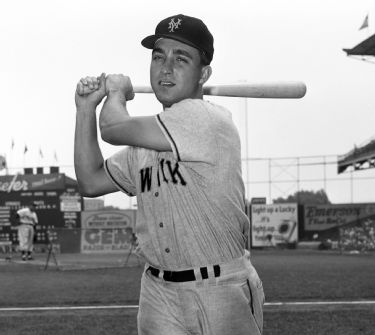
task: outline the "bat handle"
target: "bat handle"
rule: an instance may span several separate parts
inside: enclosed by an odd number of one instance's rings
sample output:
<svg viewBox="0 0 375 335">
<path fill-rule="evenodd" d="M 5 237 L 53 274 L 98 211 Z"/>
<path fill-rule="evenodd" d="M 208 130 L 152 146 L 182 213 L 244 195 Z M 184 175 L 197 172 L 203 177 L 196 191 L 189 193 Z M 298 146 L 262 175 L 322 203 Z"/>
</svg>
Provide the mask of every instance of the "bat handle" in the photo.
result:
<svg viewBox="0 0 375 335">
<path fill-rule="evenodd" d="M 133 86 L 133 92 L 136 93 L 153 93 L 153 91 L 151 87 L 147 86 Z"/>
<path fill-rule="evenodd" d="M 133 92 L 136 93 L 153 93 L 153 91 L 151 87 L 147 86 L 133 86 Z M 91 93 L 97 90 L 88 88 L 90 87 L 84 86 L 82 91 L 80 91 L 79 95 L 86 95 Z"/>
</svg>

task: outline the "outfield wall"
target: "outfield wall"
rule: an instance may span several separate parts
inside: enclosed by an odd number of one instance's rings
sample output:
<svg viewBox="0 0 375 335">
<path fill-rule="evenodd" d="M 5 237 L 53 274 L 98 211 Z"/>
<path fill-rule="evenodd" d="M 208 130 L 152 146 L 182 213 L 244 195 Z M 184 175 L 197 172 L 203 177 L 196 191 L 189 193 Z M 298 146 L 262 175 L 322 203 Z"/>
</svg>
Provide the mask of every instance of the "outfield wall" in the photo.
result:
<svg viewBox="0 0 375 335">
<path fill-rule="evenodd" d="M 296 247 L 299 241 L 321 241 L 326 239 L 339 240 L 342 233 L 351 236 L 353 232 L 360 231 L 363 238 L 373 240 L 375 216 L 375 203 L 345 204 L 316 205 L 312 204 L 301 205 L 291 203 L 287 204 L 250 204 L 247 210 L 250 220 L 249 240 L 250 247 L 265 247 L 281 245 Z M 112 253 L 131 250 L 134 240 L 134 231 L 136 219 L 136 210 L 111 210 L 81 211 L 81 200 L 76 194 L 76 188 L 70 188 L 71 193 L 67 193 L 65 187 L 61 191 L 53 193 L 59 196 L 49 198 L 56 202 L 52 207 L 46 200 L 39 199 L 40 207 L 36 210 L 40 217 L 40 227 L 37 227 L 35 244 L 46 247 L 49 238 L 62 253 Z M 30 193 L 35 200 L 39 195 L 48 198 L 50 191 L 29 191 L 18 195 L 0 194 L 0 240 L 9 240 L 13 242 L 14 248 L 17 248 L 16 229 L 11 223 L 11 213 L 14 209 L 9 206 L 19 199 L 28 198 Z"/>
</svg>

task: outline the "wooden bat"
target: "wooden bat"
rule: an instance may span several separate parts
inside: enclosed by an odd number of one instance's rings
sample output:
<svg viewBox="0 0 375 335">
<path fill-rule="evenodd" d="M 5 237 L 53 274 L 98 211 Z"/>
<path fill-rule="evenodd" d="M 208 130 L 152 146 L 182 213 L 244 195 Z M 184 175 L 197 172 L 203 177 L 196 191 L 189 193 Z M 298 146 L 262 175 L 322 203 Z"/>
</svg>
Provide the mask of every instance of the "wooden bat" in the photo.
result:
<svg viewBox="0 0 375 335">
<path fill-rule="evenodd" d="M 257 98 L 288 99 L 296 99 L 304 97 L 306 90 L 306 86 L 303 82 L 297 81 L 290 81 L 288 82 L 261 82 L 245 83 L 229 85 L 208 85 L 203 87 L 204 96 L 205 95 L 219 96 L 228 97 Z M 152 88 L 147 86 L 133 86 L 134 93 L 153 93 Z"/>
<path fill-rule="evenodd" d="M 289 82 L 260 82 L 246 83 L 227 85 L 208 85 L 203 87 L 203 91 L 204 95 L 228 97 L 257 98 L 288 99 L 295 99 L 302 98 L 306 92 L 306 86 L 303 82 L 297 81 L 291 81 Z M 153 93 L 152 87 L 147 86 L 133 86 L 134 93 Z M 79 95 L 88 94 L 96 90 L 95 89 L 91 89 L 87 86 L 81 86 L 78 92 Z"/>
</svg>

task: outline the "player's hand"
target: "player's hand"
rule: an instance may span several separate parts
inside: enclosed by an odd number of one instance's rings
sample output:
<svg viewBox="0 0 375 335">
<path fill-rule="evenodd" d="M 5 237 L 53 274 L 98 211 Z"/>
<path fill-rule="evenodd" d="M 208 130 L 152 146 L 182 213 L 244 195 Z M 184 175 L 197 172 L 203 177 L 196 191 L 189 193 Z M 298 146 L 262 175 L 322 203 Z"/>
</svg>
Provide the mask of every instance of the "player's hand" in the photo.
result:
<svg viewBox="0 0 375 335">
<path fill-rule="evenodd" d="M 102 73 L 101 76 L 97 77 L 88 76 L 80 80 L 77 85 L 75 95 L 75 101 L 77 109 L 81 107 L 88 106 L 95 108 L 99 105 L 102 100 L 106 95 L 106 91 L 105 84 L 106 80 L 105 73 Z"/>
<path fill-rule="evenodd" d="M 106 90 L 106 92 L 110 98 L 112 96 L 117 96 L 120 98 L 125 99 L 125 101 L 128 101 L 133 99 L 134 98 L 134 94 L 133 87 L 131 81 L 129 77 L 122 74 L 109 74 L 111 75 L 107 75 L 105 84 Z"/>
</svg>

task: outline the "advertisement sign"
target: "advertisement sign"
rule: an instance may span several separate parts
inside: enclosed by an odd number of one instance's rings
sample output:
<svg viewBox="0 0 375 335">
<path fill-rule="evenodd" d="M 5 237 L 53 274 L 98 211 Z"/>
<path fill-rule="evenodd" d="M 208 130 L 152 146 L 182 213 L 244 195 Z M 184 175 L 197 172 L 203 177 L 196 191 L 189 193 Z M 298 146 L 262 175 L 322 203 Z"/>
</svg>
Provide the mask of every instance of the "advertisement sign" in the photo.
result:
<svg viewBox="0 0 375 335">
<path fill-rule="evenodd" d="M 125 250 L 130 250 L 131 246 L 131 239 L 135 224 L 135 210 L 115 210 L 113 211 L 92 211 L 82 212 L 82 216 L 81 253 L 88 253 L 117 252 Z"/>
<path fill-rule="evenodd" d="M 0 176 L 0 193 L 22 192 L 29 191 L 46 190 L 50 190 L 63 189 L 65 186 L 65 179 L 63 174 L 55 173 L 57 174 L 31 175 L 20 175 L 22 174 Z"/>
<path fill-rule="evenodd" d="M 64 193 L 60 195 L 60 210 L 63 212 L 81 212 L 81 197 L 79 193 L 72 193 L 64 192 Z"/>
<path fill-rule="evenodd" d="M 375 216 L 375 203 L 369 203 L 365 204 L 342 204 L 320 205 L 304 205 L 304 229 L 307 231 L 322 231 L 341 226 Z"/>
<path fill-rule="evenodd" d="M 273 246 L 282 243 L 293 243 L 298 241 L 298 227 L 297 223 L 298 219 L 297 204 L 271 204 L 269 205 L 251 205 L 251 212 L 252 240 L 252 246 L 256 247 Z"/>
</svg>

